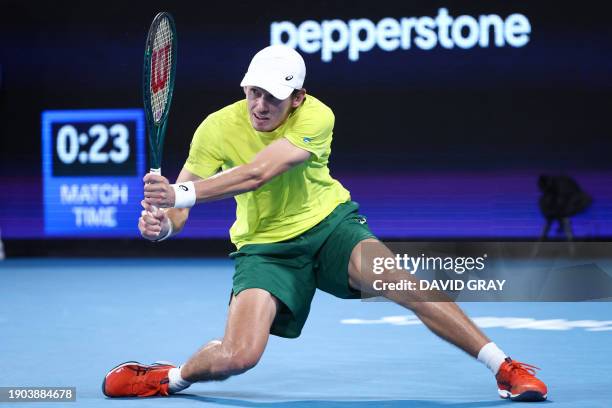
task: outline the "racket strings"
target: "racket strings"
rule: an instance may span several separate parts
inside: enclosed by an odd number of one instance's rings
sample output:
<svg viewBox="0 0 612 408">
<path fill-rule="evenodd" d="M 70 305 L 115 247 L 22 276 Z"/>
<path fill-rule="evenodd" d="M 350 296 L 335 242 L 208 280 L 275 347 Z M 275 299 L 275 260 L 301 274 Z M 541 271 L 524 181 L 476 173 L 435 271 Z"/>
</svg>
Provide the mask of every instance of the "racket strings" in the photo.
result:
<svg viewBox="0 0 612 408">
<path fill-rule="evenodd" d="M 170 86 L 169 86 L 172 64 L 172 49 L 173 33 L 168 18 L 162 18 L 155 33 L 153 44 L 153 52 L 151 60 L 151 71 L 150 90 L 153 118 L 155 122 L 159 122 L 163 115 L 168 101 Z"/>
</svg>

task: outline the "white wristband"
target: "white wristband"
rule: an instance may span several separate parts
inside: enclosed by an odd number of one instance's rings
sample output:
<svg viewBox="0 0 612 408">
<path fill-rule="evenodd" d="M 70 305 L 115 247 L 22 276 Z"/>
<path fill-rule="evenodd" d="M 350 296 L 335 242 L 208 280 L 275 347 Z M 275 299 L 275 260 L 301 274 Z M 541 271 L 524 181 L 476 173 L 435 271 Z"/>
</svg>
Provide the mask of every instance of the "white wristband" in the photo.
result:
<svg viewBox="0 0 612 408">
<path fill-rule="evenodd" d="M 166 233 L 163 237 L 159 237 L 152 242 L 160 242 L 165 240 L 172 236 L 173 230 L 173 225 L 169 218 L 166 218 L 168 225 L 168 229 Z"/>
<path fill-rule="evenodd" d="M 175 199 L 174 208 L 192 208 L 196 201 L 196 196 L 195 187 L 193 181 L 189 181 L 170 185 L 173 187 L 175 194 Z"/>
</svg>

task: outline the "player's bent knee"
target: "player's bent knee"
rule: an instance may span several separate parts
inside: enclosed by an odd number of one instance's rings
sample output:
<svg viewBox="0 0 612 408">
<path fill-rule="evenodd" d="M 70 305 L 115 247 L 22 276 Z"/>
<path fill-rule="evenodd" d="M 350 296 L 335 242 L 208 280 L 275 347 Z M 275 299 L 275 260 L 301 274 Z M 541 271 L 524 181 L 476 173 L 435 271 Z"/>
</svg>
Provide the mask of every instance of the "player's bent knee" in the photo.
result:
<svg viewBox="0 0 612 408">
<path fill-rule="evenodd" d="M 228 370 L 233 374 L 238 374 L 243 373 L 251 369 L 256 366 L 259 361 L 261 357 L 262 353 L 256 350 L 248 348 L 237 350 L 237 351 L 233 353 L 228 365 L 229 365 Z"/>
</svg>

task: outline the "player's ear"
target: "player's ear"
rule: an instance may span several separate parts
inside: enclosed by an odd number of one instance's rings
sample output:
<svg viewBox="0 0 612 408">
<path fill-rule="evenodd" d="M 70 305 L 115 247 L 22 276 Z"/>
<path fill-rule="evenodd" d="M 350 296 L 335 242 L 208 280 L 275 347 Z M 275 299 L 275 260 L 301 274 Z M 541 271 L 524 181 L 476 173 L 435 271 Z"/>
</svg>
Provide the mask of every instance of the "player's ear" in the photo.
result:
<svg viewBox="0 0 612 408">
<path fill-rule="evenodd" d="M 292 102 L 292 106 L 293 108 L 297 108 L 303 101 L 306 95 L 306 89 L 304 88 L 300 88 L 302 89 L 297 89 L 292 92 L 291 96 Z"/>
</svg>

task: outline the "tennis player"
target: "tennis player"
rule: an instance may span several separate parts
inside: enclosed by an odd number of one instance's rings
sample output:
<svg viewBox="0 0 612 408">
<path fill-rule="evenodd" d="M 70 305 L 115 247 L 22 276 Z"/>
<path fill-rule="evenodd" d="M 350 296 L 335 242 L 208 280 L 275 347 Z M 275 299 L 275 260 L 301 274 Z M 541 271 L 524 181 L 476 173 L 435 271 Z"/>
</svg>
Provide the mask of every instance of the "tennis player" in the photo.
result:
<svg viewBox="0 0 612 408">
<path fill-rule="evenodd" d="M 225 379 L 253 368 L 261 358 L 270 334 L 288 338 L 298 338 L 306 321 L 315 290 L 319 289 L 341 298 L 359 298 L 362 292 L 372 292 L 374 278 L 391 282 L 407 278 L 405 273 L 376 275 L 370 272 L 372 263 L 362 265 L 360 253 L 367 244 L 370 257 L 394 257 L 391 251 L 373 235 L 347 190 L 331 176 L 328 167 L 334 122 L 333 111 L 303 88 L 306 71 L 302 57 L 293 48 L 275 45 L 263 49 L 254 56 L 241 83 L 247 97 L 208 116 L 196 130 L 186 162 L 175 185 L 160 175 L 145 175 L 143 211 L 138 224 L 142 237 L 152 241 L 161 241 L 181 232 L 193 205 L 231 197 L 237 201 L 237 218 L 230 231 L 231 238 L 238 250 L 229 256 L 235 260 L 233 288 L 225 332 L 222 339 L 209 342 L 180 367 L 161 362 L 152 366 L 129 361 L 114 368 L 104 377 L 103 392 L 110 397 L 166 396 L 185 389 L 195 382 Z M 496 377 L 500 397 L 515 400 L 539 401 L 547 398 L 546 385 L 534 376 L 535 367 L 512 360 L 494 343 L 490 341 L 454 302 L 423 302 L 430 295 L 417 291 L 382 291 L 383 296 L 413 311 L 430 330 L 486 365 Z"/>
</svg>

